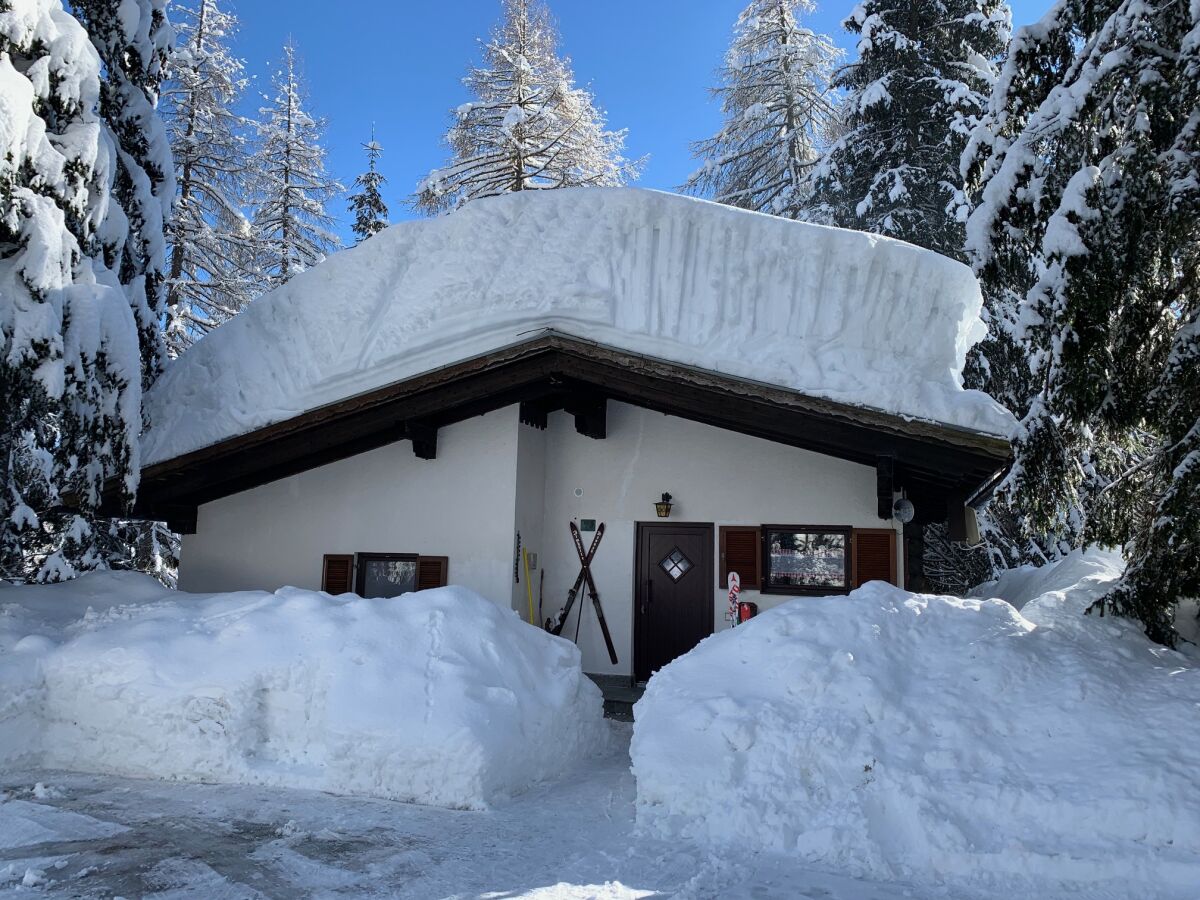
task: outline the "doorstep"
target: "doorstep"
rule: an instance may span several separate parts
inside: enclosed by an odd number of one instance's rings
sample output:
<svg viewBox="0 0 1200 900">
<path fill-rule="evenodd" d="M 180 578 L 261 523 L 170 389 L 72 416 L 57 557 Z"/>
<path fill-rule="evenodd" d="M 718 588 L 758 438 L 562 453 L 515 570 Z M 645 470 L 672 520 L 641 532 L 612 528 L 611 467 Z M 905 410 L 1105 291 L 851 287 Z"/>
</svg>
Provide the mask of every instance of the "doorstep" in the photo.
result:
<svg viewBox="0 0 1200 900">
<path fill-rule="evenodd" d="M 588 677 L 601 689 L 604 699 L 604 713 L 605 717 L 621 721 L 633 721 L 633 706 L 641 697 L 644 692 L 644 685 L 636 685 L 630 676 L 595 674 L 587 673 Z"/>
</svg>

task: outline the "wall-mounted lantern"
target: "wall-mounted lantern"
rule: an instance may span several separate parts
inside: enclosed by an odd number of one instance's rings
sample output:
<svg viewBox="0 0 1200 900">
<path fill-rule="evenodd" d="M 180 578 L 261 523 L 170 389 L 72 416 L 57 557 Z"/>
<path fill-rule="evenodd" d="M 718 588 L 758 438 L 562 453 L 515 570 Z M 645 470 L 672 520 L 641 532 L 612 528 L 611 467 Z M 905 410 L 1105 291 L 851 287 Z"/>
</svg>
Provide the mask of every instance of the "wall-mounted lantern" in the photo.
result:
<svg viewBox="0 0 1200 900">
<path fill-rule="evenodd" d="M 914 505 L 905 497 L 901 497 L 894 502 L 893 509 L 893 515 L 896 520 L 903 524 L 908 524 L 913 520 L 915 513 Z"/>
<path fill-rule="evenodd" d="M 669 517 L 672 507 L 672 497 L 670 493 L 664 492 L 661 496 L 660 500 L 655 502 L 656 515 L 661 518 L 665 518 Z"/>
</svg>

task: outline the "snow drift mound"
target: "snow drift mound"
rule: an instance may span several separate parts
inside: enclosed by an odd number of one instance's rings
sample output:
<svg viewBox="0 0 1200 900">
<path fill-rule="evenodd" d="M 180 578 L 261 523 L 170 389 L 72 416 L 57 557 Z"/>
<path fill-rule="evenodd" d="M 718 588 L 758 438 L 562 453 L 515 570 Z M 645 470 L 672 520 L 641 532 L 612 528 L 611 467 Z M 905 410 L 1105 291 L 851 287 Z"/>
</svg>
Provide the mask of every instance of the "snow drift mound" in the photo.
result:
<svg viewBox="0 0 1200 900">
<path fill-rule="evenodd" d="M 143 777 L 248 783 L 362 794 L 452 807 L 477 808 L 559 773 L 606 740 L 600 692 L 581 672 L 578 650 L 463 588 L 443 588 L 383 601 L 297 590 L 201 595 L 168 592 L 142 576 L 101 574 L 50 587 L 0 588 L 0 762 Z"/>
<path fill-rule="evenodd" d="M 170 365 L 146 398 L 152 428 L 143 440 L 145 462 L 159 462 L 342 399 L 531 338 L 530 331 L 549 329 L 662 359 L 771 383 L 812 395 L 1007 436 L 1015 423 L 987 394 L 962 390 L 960 375 L 967 350 L 984 335 L 979 286 L 967 266 L 887 237 L 785 220 L 670 194 L 625 188 L 528 191 L 474 202 L 447 216 L 395 225 L 353 249 L 341 251 L 258 301 Z"/>
<path fill-rule="evenodd" d="M 1013 896 L 1033 896 L 1050 881 L 1114 889 L 1114 896 L 1193 896 L 1200 879 L 1200 787 L 1194 777 L 1194 753 L 1200 742 L 1200 672 L 1178 654 L 1149 642 L 1132 622 L 1079 614 L 1120 571 L 1109 556 L 1075 554 L 1057 568 L 1073 585 L 1042 569 L 1043 594 L 1027 598 L 1025 617 L 1004 600 L 915 595 L 876 581 L 845 597 L 795 600 L 708 640 L 655 675 L 637 708 L 632 750 L 640 826 L 721 846 L 747 845 L 866 875 L 941 883 L 1013 884 Z"/>
</svg>

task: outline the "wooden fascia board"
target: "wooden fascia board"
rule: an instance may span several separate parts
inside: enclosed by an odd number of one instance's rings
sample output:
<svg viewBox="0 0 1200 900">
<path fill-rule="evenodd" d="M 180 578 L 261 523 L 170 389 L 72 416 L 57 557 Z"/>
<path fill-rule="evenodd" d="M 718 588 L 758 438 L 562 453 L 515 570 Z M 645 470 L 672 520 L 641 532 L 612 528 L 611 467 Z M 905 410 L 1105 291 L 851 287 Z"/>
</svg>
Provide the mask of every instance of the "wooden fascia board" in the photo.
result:
<svg viewBox="0 0 1200 900">
<path fill-rule="evenodd" d="M 787 397 L 766 397 L 744 386 L 735 394 L 732 386 L 714 384 L 710 379 L 657 371 L 652 367 L 633 367 L 573 354 L 564 359 L 565 374 L 576 380 L 602 385 L 612 398 L 778 442 L 809 449 L 872 466 L 879 455 L 895 455 L 906 471 L 949 483 L 968 482 L 978 485 L 1007 463 L 1009 446 L 1001 438 L 969 445 L 931 440 L 928 427 L 913 435 L 892 423 L 891 429 L 858 421 L 851 417 L 809 408 L 806 404 L 782 403 Z"/>
<path fill-rule="evenodd" d="M 846 404 L 809 395 L 771 384 L 632 353 L 583 339 L 552 333 L 546 338 L 547 344 L 569 352 L 572 358 L 583 358 L 612 362 L 621 369 L 714 388 L 723 393 L 751 398 L 784 408 L 804 411 L 818 416 L 844 420 L 868 427 L 975 450 L 1000 460 L 1007 460 L 1012 454 L 1007 439 L 954 425 L 898 415 L 873 408 Z"/>
<path fill-rule="evenodd" d="M 527 399 L 581 388 L 641 406 L 871 465 L 879 453 L 893 453 L 915 476 L 976 487 L 1007 463 L 1011 452 L 1003 439 L 836 403 L 774 387 L 638 355 L 557 333 L 544 333 L 537 338 L 333 404 L 146 468 L 143 472 L 143 492 L 135 509 L 153 515 L 154 508 L 201 503 L 393 442 L 404 435 L 404 421 L 415 419 L 443 425 Z"/>
</svg>

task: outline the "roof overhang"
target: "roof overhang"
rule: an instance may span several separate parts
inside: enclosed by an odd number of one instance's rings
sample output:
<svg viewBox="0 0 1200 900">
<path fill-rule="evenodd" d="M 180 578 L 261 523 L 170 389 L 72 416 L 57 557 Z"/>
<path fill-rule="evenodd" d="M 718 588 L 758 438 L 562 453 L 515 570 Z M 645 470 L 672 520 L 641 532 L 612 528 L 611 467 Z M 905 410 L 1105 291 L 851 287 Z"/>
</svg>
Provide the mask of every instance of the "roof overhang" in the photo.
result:
<svg viewBox="0 0 1200 900">
<path fill-rule="evenodd" d="M 551 409 L 574 411 L 578 430 L 593 437 L 603 437 L 603 404 L 610 399 L 871 466 L 887 460 L 897 488 L 903 486 L 925 521 L 943 521 L 947 508 L 981 500 L 998 473 L 1010 463 L 1011 447 L 1004 438 L 814 397 L 770 385 L 656 359 L 548 330 L 503 348 L 304 413 L 283 421 L 144 468 L 133 516 L 166 521 L 176 532 L 192 533 L 199 505 L 403 439 L 412 440 L 418 456 L 435 456 L 437 428 L 507 406 L 522 403 L 522 418 L 534 424 Z M 109 497 L 108 511 L 116 514 L 114 494 Z"/>
</svg>

